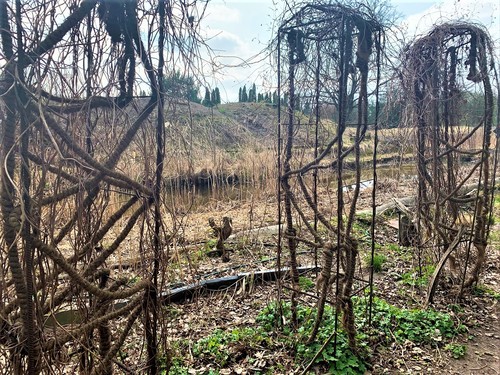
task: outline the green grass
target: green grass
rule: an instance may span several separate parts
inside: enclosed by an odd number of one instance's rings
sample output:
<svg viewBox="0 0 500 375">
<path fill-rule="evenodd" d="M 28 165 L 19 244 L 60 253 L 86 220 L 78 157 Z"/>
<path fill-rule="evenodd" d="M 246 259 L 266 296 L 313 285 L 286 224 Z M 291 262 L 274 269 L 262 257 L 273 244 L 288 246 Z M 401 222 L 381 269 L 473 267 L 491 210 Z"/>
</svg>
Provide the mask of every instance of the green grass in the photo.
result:
<svg viewBox="0 0 500 375">
<path fill-rule="evenodd" d="M 385 255 L 378 253 L 374 253 L 373 260 L 373 268 L 374 272 L 381 272 L 383 268 L 384 263 L 387 261 L 387 257 Z M 370 254 L 366 254 L 365 258 L 365 262 L 368 267 L 371 265 L 371 256 Z"/>
</svg>

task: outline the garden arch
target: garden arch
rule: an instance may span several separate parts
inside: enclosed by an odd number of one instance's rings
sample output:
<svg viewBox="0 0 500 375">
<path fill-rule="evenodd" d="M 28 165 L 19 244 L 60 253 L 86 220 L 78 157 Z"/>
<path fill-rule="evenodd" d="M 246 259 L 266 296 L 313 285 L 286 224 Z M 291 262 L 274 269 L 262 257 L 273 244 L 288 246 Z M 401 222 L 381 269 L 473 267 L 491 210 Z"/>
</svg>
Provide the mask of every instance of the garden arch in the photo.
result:
<svg viewBox="0 0 500 375">
<path fill-rule="evenodd" d="M 372 286 L 373 273 L 364 276 L 356 266 L 358 258 L 358 243 L 353 233 L 355 227 L 357 202 L 367 182 L 363 180 L 368 172 L 371 185 L 376 186 L 376 168 L 377 122 L 368 124 L 368 101 L 376 103 L 377 112 L 382 44 L 382 28 L 373 12 L 367 8 L 356 10 L 337 4 L 307 4 L 280 25 L 278 36 L 278 77 L 280 92 L 286 110 L 279 109 L 279 122 L 278 137 L 280 180 L 279 186 L 280 206 L 279 215 L 285 225 L 277 250 L 281 251 L 281 238 L 286 240 L 292 267 L 292 312 L 294 308 L 299 287 L 298 280 L 296 250 L 300 242 L 322 252 L 322 269 L 318 279 L 318 313 L 310 341 L 314 339 L 321 322 L 328 293 L 333 284 L 336 305 L 336 328 L 339 312 L 343 314 L 343 326 L 348 335 L 351 348 L 356 348 L 353 308 L 351 297 Z M 375 211 L 375 188 L 371 189 L 372 207 Z M 372 141 L 369 152 L 363 148 L 370 136 Z M 332 337 L 336 344 L 336 329 Z M 369 86 L 373 93 L 369 95 Z M 361 159 L 368 157 L 367 162 Z"/>
<path fill-rule="evenodd" d="M 468 23 L 447 23 L 433 28 L 427 35 L 416 40 L 407 49 L 404 62 L 405 96 L 411 100 L 408 106 L 410 125 L 416 127 L 418 182 L 417 210 L 414 218 L 418 235 L 415 244 L 418 252 L 419 266 L 423 267 L 423 259 L 427 256 L 437 266 L 430 281 L 426 303 L 432 302 L 440 272 L 447 261 L 448 273 L 453 283 L 459 286 L 459 295 L 467 288 L 478 282 L 480 272 L 486 258 L 486 250 L 491 221 L 493 199 L 497 167 L 499 126 L 497 117 L 497 140 L 493 140 L 494 120 L 494 91 L 498 92 L 498 78 L 496 74 L 492 42 L 488 34 L 482 27 Z M 464 103 L 477 97 L 482 103 L 482 111 L 473 117 L 463 111 Z"/>
</svg>

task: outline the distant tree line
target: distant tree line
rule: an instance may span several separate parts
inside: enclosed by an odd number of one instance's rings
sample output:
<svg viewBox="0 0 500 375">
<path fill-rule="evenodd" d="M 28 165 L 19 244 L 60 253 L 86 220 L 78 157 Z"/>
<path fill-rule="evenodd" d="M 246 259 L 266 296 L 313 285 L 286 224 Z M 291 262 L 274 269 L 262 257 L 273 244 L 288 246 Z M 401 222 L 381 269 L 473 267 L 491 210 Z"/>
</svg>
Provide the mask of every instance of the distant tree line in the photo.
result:
<svg viewBox="0 0 500 375">
<path fill-rule="evenodd" d="M 163 78 L 163 87 L 166 94 L 171 97 L 179 98 L 206 106 L 211 107 L 221 104 L 220 90 L 217 86 L 211 90 L 206 86 L 203 99 L 199 97 L 199 87 L 195 82 L 193 78 L 176 71 Z M 379 126 L 391 128 L 399 126 L 405 105 L 404 99 L 396 88 L 392 95 L 382 96 L 379 103 Z M 461 108 L 456 109 L 461 126 L 480 121 L 484 104 L 484 98 L 480 93 L 468 92 L 461 93 L 463 100 Z M 279 99 L 277 91 L 271 92 L 258 92 L 254 82 L 248 90 L 246 85 L 239 88 L 238 102 L 243 103 L 249 102 L 266 103 L 285 106 L 289 104 L 289 96 L 286 92 Z M 296 94 L 294 108 L 306 115 L 311 114 L 314 100 L 310 95 Z M 374 102 L 370 102 L 368 110 L 369 123 L 374 124 L 376 110 Z M 357 101 L 354 97 L 348 111 L 348 118 L 354 117 Z M 337 107 L 328 110 L 322 104 L 322 110 L 328 112 L 328 116 L 335 119 Z M 141 91 L 141 95 L 145 97 L 146 93 Z"/>
<path fill-rule="evenodd" d="M 455 113 L 455 123 L 451 125 L 462 126 L 468 126 L 479 123 L 483 120 L 484 112 L 484 95 L 479 92 L 464 91 L 456 94 L 460 96 L 460 105 L 454 109 Z M 378 121 L 380 127 L 387 128 L 393 128 L 402 125 L 403 115 L 407 106 L 407 100 L 403 95 L 401 90 L 398 88 L 389 95 L 381 95 L 379 103 L 379 116 Z M 373 101 L 368 104 L 368 120 L 369 124 L 374 124 L 376 117 L 376 105 Z M 493 122 L 496 123 L 497 112 L 495 108 Z M 497 103 L 496 96 L 493 102 Z"/>
<path fill-rule="evenodd" d="M 219 89 L 220 88 L 216 87 L 210 91 L 208 87 L 205 87 L 205 95 L 202 104 L 207 107 L 212 107 L 221 104 L 220 93 Z"/>
<path fill-rule="evenodd" d="M 190 102 L 201 104 L 207 107 L 212 107 L 221 103 L 220 91 L 218 87 L 216 87 L 210 91 L 208 87 L 205 87 L 205 94 L 202 100 L 199 96 L 199 86 L 197 85 L 192 77 L 183 74 L 179 71 L 175 71 L 163 79 L 163 88 L 166 94 L 170 97 L 184 99 Z"/>
<path fill-rule="evenodd" d="M 255 82 L 248 91 L 246 85 L 239 88 L 238 102 L 242 103 L 245 102 L 257 102 L 273 104 L 277 105 L 278 101 L 278 95 L 276 91 L 272 92 L 260 93 L 257 92 Z"/>
</svg>

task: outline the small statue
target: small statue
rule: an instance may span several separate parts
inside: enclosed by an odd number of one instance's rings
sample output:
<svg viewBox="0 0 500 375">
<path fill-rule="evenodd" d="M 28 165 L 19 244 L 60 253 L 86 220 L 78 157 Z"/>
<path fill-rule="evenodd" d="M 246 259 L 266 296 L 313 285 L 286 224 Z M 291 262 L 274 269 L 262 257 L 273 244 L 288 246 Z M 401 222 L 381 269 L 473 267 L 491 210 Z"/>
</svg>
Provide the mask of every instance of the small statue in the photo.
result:
<svg viewBox="0 0 500 375">
<path fill-rule="evenodd" d="M 232 222 L 231 218 L 227 217 L 223 217 L 222 222 L 222 226 L 215 225 L 215 221 L 213 218 L 209 218 L 209 224 L 218 240 L 216 247 L 217 251 L 222 255 L 223 262 L 226 262 L 230 261 L 228 253 L 225 249 L 224 245 L 224 241 L 231 235 L 232 231 Z"/>
</svg>

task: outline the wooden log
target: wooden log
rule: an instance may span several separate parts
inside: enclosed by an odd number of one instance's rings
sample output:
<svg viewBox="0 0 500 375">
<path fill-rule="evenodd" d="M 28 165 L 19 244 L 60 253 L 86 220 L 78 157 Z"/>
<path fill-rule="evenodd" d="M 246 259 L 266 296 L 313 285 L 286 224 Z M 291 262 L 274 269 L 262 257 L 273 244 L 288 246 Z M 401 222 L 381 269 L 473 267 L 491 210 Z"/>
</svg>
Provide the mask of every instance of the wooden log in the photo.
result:
<svg viewBox="0 0 500 375">
<path fill-rule="evenodd" d="M 384 204 L 377 207 L 376 208 L 376 216 L 379 216 L 390 210 L 396 209 L 397 207 L 396 201 L 393 199 L 389 202 Z M 404 205 L 406 206 L 410 206 L 414 205 L 416 200 L 415 197 L 405 197 L 397 199 L 399 203 Z M 356 215 L 358 216 L 362 216 L 371 215 L 372 213 L 372 209 L 370 208 L 368 209 L 362 210 L 357 212 Z"/>
</svg>

